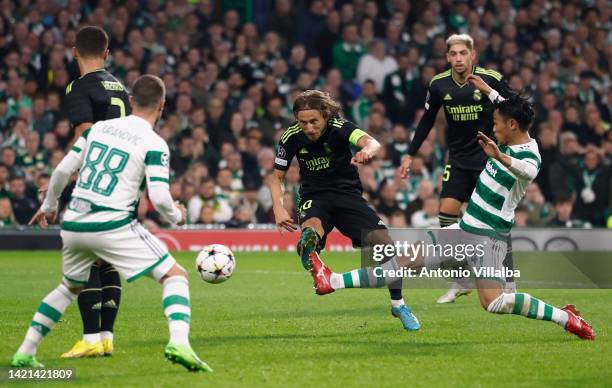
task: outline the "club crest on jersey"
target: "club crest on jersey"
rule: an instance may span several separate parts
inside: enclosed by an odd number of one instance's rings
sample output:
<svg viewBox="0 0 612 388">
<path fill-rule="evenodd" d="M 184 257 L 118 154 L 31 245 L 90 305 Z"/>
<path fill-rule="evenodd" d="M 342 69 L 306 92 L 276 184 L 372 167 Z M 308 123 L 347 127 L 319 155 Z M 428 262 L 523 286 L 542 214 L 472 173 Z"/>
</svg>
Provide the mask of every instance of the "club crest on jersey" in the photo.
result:
<svg viewBox="0 0 612 388">
<path fill-rule="evenodd" d="M 285 158 L 286 154 L 284 147 L 280 146 L 278 147 L 277 156 L 280 158 Z"/>
<path fill-rule="evenodd" d="M 482 95 L 480 90 L 476 89 L 474 92 L 473 97 L 474 101 L 478 102 L 479 101 L 482 99 Z"/>
</svg>

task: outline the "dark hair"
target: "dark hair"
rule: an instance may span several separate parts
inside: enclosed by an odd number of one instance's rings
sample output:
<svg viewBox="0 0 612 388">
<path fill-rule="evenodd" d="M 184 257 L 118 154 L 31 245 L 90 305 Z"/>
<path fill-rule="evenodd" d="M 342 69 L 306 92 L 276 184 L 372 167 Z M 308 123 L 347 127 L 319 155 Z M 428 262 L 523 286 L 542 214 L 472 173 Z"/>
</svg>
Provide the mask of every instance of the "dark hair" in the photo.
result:
<svg viewBox="0 0 612 388">
<path fill-rule="evenodd" d="M 333 100 L 333 98 L 327 93 L 316 90 L 308 90 L 299 94 L 295 101 L 294 100 L 293 111 L 294 115 L 303 110 L 318 110 L 326 120 L 327 119 L 341 114 L 341 107 L 339 103 Z"/>
<path fill-rule="evenodd" d="M 165 96 L 165 86 L 162 80 L 156 76 L 147 74 L 140 77 L 134 82 L 132 89 L 132 95 L 134 104 L 139 108 L 146 110 L 155 109 Z"/>
<path fill-rule="evenodd" d="M 80 56 L 88 58 L 95 57 L 102 57 L 104 53 L 108 48 L 109 40 L 107 33 L 102 28 L 95 26 L 86 26 L 79 30 L 76 36 L 76 41 L 75 46 Z"/>
<path fill-rule="evenodd" d="M 496 108 L 500 114 L 506 118 L 516 120 L 521 131 L 526 133 L 533 122 L 535 114 L 534 110 L 530 102 L 526 99 L 517 94 L 515 94 L 500 102 L 496 106 Z"/>
<path fill-rule="evenodd" d="M 14 182 L 12 181 L 20 180 L 25 182 L 25 176 L 21 175 L 21 173 L 15 173 L 9 177 L 9 182 Z"/>
</svg>

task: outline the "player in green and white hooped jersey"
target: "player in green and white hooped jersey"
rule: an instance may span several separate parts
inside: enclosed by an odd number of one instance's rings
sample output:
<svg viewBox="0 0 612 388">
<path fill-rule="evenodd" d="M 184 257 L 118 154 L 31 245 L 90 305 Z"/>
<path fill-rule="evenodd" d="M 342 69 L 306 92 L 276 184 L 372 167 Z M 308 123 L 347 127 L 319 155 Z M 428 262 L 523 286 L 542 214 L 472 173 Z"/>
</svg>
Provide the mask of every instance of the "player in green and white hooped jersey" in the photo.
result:
<svg viewBox="0 0 612 388">
<path fill-rule="evenodd" d="M 198 358 L 188 342 L 191 314 L 187 273 L 174 259 L 158 239 L 147 231 L 135 218 L 135 206 L 145 185 L 150 199 L 157 211 L 172 224 L 185 224 L 186 208 L 173 200 L 169 191 L 169 153 L 167 143 L 152 129 L 163 110 L 165 98 L 165 87 L 160 78 L 147 74 L 135 81 L 130 99 L 134 114 L 123 118 L 100 121 L 84 132 L 52 174 L 47 195 L 44 202 L 30 222 L 46 227 L 48 217 L 55 217 L 58 199 L 73 173 L 80 170 L 76 186 L 62 225 L 63 259 L 63 278 L 60 284 L 44 298 L 33 318 L 24 340 L 10 364 L 16 367 L 42 367 L 35 357 L 39 344 L 61 317 L 64 311 L 77 296 L 87 281 L 92 263 L 99 257 L 113 266 L 129 282 L 146 275 L 163 284 L 163 309 L 169 324 L 170 340 L 165 350 L 165 357 L 193 371 L 211 371 L 207 364 Z"/>
<path fill-rule="evenodd" d="M 501 270 L 507 247 L 507 239 L 514 220 L 514 212 L 528 185 L 537 175 L 541 162 L 536 141 L 529 136 L 528 129 L 533 120 L 534 112 L 530 104 L 519 96 L 513 96 L 498 103 L 494 115 L 494 131 L 500 146 L 481 132 L 478 133 L 478 142 L 488 158 L 485 169 L 481 173 L 468 205 L 466 213 L 458 224 L 454 224 L 448 228 L 456 229 L 462 243 L 473 241 L 489 243 L 484 256 L 468 263 L 475 269 L 482 260 Z M 504 278 L 492 278 L 485 275 L 476 279 L 481 305 L 490 313 L 521 315 L 532 319 L 552 321 L 583 339 L 594 339 L 595 335 L 589 324 L 581 318 L 573 305 L 567 305 L 560 309 L 544 302 L 526 293 L 505 293 L 503 288 Z M 345 281 L 353 277 L 361 279 L 358 288 L 378 287 L 397 281 L 396 270 L 404 268 L 418 269 L 440 263 L 423 257 L 396 257 L 377 268 L 372 267 L 357 269 L 345 274 L 333 273 L 314 253 L 312 257 L 315 285 L 318 294 L 329 293 L 341 288 L 355 287 L 354 283 Z"/>
</svg>

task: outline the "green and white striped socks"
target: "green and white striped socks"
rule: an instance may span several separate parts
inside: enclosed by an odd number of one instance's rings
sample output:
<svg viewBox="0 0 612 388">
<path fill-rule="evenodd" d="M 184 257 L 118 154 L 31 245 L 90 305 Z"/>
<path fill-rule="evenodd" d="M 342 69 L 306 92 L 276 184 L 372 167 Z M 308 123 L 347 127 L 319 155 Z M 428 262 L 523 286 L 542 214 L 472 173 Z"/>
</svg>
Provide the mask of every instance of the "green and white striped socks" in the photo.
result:
<svg viewBox="0 0 612 388">
<path fill-rule="evenodd" d="M 503 293 L 497 298 L 487 307 L 487 311 L 500 314 L 508 314 L 521 315 L 531 319 L 535 319 L 548 321 L 552 321 L 564 328 L 569 318 L 567 312 L 548 304 L 526 293 Z"/>
<path fill-rule="evenodd" d="M 335 290 L 343 288 L 377 288 L 390 285 L 402 278 L 397 277 L 383 276 L 384 271 L 392 270 L 394 271 L 400 269 L 395 258 L 394 258 L 376 267 L 359 268 L 345 273 L 332 273 L 330 279 L 330 284 Z"/>
<path fill-rule="evenodd" d="M 52 329 L 59 320 L 66 309 L 77 296 L 71 293 L 64 284 L 61 284 L 45 297 L 42 301 L 32 320 L 31 324 L 27 331 L 26 336 L 18 351 L 20 353 L 31 356 L 35 355 L 38 347 L 42 340 Z"/>
<path fill-rule="evenodd" d="M 189 345 L 189 341 L 188 337 L 190 328 L 191 312 L 188 283 L 187 278 L 182 276 L 173 276 L 166 279 L 163 283 L 163 305 L 164 313 L 168 320 L 170 336 L 170 342 L 182 345 Z"/>
</svg>

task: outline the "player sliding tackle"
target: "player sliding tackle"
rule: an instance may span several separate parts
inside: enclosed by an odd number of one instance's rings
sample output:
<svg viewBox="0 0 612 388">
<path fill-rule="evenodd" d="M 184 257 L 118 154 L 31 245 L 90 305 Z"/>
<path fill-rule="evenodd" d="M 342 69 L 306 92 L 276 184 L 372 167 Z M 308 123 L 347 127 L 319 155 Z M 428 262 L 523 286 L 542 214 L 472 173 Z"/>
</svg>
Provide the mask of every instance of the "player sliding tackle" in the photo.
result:
<svg viewBox="0 0 612 388">
<path fill-rule="evenodd" d="M 528 185 L 537 176 L 541 161 L 536 141 L 530 137 L 527 131 L 533 120 L 534 112 L 529 103 L 519 96 L 514 96 L 498 103 L 494 114 L 494 132 L 499 142 L 499 146 L 480 131 L 477 136 L 478 141 L 488 158 L 485 168 L 480 174 L 476 187 L 472 193 L 466 212 L 460 222 L 443 229 L 440 235 L 454 228 L 458 241 L 478 243 L 486 241 L 484 253 L 479 259 L 474 255 L 466 259 L 472 270 L 487 266 L 503 273 L 503 260 L 506 254 L 509 235 L 517 205 L 524 195 Z M 490 313 L 521 315 L 533 319 L 552 321 L 581 338 L 593 340 L 595 336 L 590 325 L 582 319 L 572 304 L 559 309 L 525 293 L 503 293 L 504 275 L 494 280 L 483 277 L 475 279 L 481 304 Z M 343 274 L 332 272 L 314 252 L 311 256 L 313 264 L 313 276 L 317 294 L 328 294 L 338 289 L 355 287 L 364 288 L 377 287 L 397 281 L 397 270 L 406 271 L 424 267 L 431 268 L 440 264 L 439 258 L 416 256 L 397 256 L 378 267 L 362 268 Z M 477 77 L 471 83 L 496 98 L 498 94 Z M 361 279 L 356 284 L 352 279 Z"/>
<path fill-rule="evenodd" d="M 139 186 L 146 181 L 149 198 L 158 212 L 172 224 L 185 224 L 186 208 L 173 201 L 169 191 L 169 145 L 152 129 L 163 110 L 165 98 L 165 86 L 159 77 L 144 75 L 134 83 L 130 100 L 134 113 L 127 117 L 98 122 L 82 134 L 70 151 L 53 172 L 45 201 L 30 222 L 46 227 L 48 218 L 55 218 L 58 199 L 73 173 L 80 169 L 79 177 L 62 225 L 63 259 L 63 278 L 60 284 L 44 298 L 33 318 L 24 340 L 10 363 L 15 367 L 43 367 L 35 358 L 40 343 L 59 320 L 66 309 L 78 295 L 87 281 L 92 264 L 99 258 L 114 266 L 121 275 L 131 281 L 145 275 L 163 284 L 163 308 L 169 324 L 170 340 L 165 349 L 165 357 L 193 371 L 212 371 L 206 363 L 200 360 L 190 346 L 189 337 L 191 314 L 187 274 L 155 236 L 149 233 L 134 217 L 135 206 L 141 193 Z"/>
</svg>

